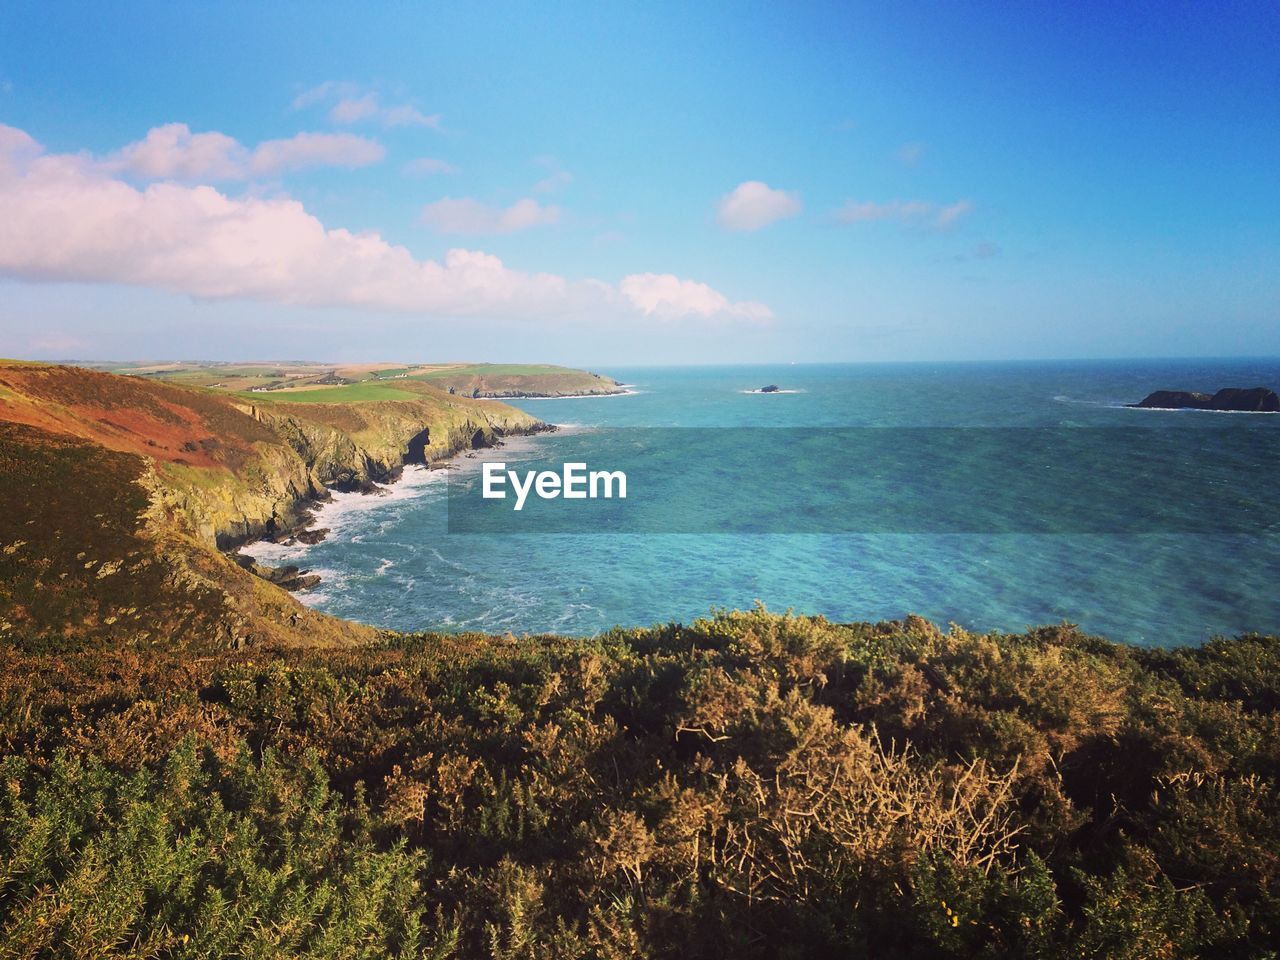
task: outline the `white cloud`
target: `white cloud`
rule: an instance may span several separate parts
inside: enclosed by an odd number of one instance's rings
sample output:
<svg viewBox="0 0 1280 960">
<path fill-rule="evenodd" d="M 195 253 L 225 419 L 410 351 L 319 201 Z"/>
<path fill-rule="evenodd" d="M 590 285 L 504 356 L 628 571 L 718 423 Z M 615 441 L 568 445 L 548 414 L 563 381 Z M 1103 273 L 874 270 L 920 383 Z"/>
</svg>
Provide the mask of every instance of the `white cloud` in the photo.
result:
<svg viewBox="0 0 1280 960">
<path fill-rule="evenodd" d="M 440 174 L 452 174 L 458 172 L 458 167 L 444 160 L 431 157 L 421 157 L 406 163 L 403 169 L 406 174 L 416 176 L 426 176 Z"/>
<path fill-rule="evenodd" d="M 426 115 L 410 104 L 383 105 L 379 92 L 367 90 L 353 83 L 334 81 L 326 81 L 298 95 L 292 102 L 293 109 L 303 109 L 330 102 L 329 119 L 336 124 L 347 125 L 368 121 L 377 122 L 387 128 L 417 126 L 440 129 L 442 114 Z"/>
<path fill-rule="evenodd" d="M 959 201 L 944 205 L 926 201 L 893 201 L 885 202 L 863 201 L 850 201 L 832 213 L 832 218 L 835 222 L 848 225 L 886 220 L 925 226 L 939 230 L 947 230 L 973 210 L 973 204 L 967 200 Z"/>
<path fill-rule="evenodd" d="M 0 158 L 6 158 L 12 163 L 20 163 L 27 162 L 41 154 L 43 149 L 37 141 L 24 131 L 16 128 L 0 124 Z"/>
<path fill-rule="evenodd" d="M 339 167 L 351 169 L 376 164 L 385 157 L 385 149 L 377 142 L 351 134 L 328 134 L 303 132 L 287 139 L 264 141 L 254 150 L 250 162 L 250 167 L 255 174 L 261 175 L 313 167 Z"/>
<path fill-rule="evenodd" d="M 425 115 L 415 108 L 409 105 L 382 108 L 380 116 L 382 123 L 388 127 L 415 126 L 422 126 L 439 130 L 443 118 L 441 114 Z"/>
<path fill-rule="evenodd" d="M 249 159 L 249 151 L 235 139 L 219 132 L 193 133 L 186 124 L 172 123 L 151 129 L 143 139 L 128 145 L 106 159 L 105 165 L 143 178 L 190 180 L 204 178 L 215 180 L 233 179 L 243 175 Z"/>
<path fill-rule="evenodd" d="M 730 304 L 724 296 L 705 284 L 689 280 L 683 280 L 671 274 L 644 273 L 627 276 L 619 283 L 623 296 L 645 315 L 660 319 L 671 319 L 693 315 L 705 318 L 727 317 L 759 323 L 769 322 L 773 316 L 769 308 L 760 303 L 746 302 Z"/>
<path fill-rule="evenodd" d="M 340 99 L 331 109 L 329 115 L 331 120 L 340 124 L 348 124 L 355 123 L 373 116 L 378 113 L 379 109 L 376 96 L 371 93 L 363 96 Z"/>
<path fill-rule="evenodd" d="M 350 134 L 301 133 L 290 138 L 265 141 L 251 151 L 232 137 L 218 132 L 193 133 L 185 123 L 172 123 L 151 129 L 144 139 L 128 145 L 101 162 L 107 170 L 126 173 L 145 179 L 173 179 L 187 181 L 218 181 L 239 180 L 308 168 L 336 166 L 350 169 L 380 162 L 385 154 L 384 148 L 374 141 Z"/>
<path fill-rule="evenodd" d="M 530 198 L 524 198 L 505 208 L 489 206 L 471 198 L 446 198 L 423 206 L 420 220 L 441 233 L 456 234 L 507 234 L 557 222 L 561 215 L 561 209 L 554 205 L 542 205 Z"/>
<path fill-rule="evenodd" d="M 793 217 L 801 213 L 802 205 L 798 194 L 771 188 L 761 181 L 748 181 L 741 184 L 720 200 L 717 209 L 717 217 L 720 225 L 726 229 L 738 231 L 754 231 L 780 219 Z"/>
<path fill-rule="evenodd" d="M 249 299 L 285 304 L 356 307 L 433 316 L 606 320 L 669 319 L 762 321 L 771 316 L 762 304 L 733 302 L 705 285 L 665 275 L 638 274 L 627 277 L 619 285 L 509 269 L 495 255 L 453 248 L 441 260 L 423 259 L 373 233 L 327 228 L 293 198 L 230 197 L 214 188 L 167 180 L 140 187 L 125 181 L 85 155 L 45 154 L 24 132 L 0 124 L 0 275 L 32 281 L 89 282 L 137 285 L 208 299 Z"/>
</svg>

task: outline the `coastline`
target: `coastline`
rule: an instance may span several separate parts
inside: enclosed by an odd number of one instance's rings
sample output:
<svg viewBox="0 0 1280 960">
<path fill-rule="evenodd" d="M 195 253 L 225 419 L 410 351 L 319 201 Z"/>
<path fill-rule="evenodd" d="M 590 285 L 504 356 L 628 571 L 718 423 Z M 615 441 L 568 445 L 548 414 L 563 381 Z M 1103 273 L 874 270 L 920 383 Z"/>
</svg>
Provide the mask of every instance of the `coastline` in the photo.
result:
<svg viewBox="0 0 1280 960">
<path fill-rule="evenodd" d="M 298 566 L 310 549 L 343 530 L 342 517 L 359 515 L 383 504 L 411 499 L 445 480 L 450 471 L 465 468 L 464 460 L 483 459 L 483 454 L 517 445 L 519 441 L 531 442 L 543 434 L 575 431 L 582 428 L 575 424 L 541 424 L 538 429 L 508 435 L 484 446 L 460 449 L 431 463 L 404 463 L 389 471 L 378 480 L 345 489 L 339 486 L 326 487 L 324 498 L 312 498 L 298 513 L 298 522 L 276 536 L 265 536 L 244 542 L 224 552 L 237 563 L 303 597 L 323 580 L 312 570 Z"/>
<path fill-rule="evenodd" d="M 491 400 L 556 400 L 579 399 L 600 399 L 639 395 L 646 392 L 629 388 L 615 391 L 574 394 L 538 394 L 486 395 L 472 399 Z"/>
</svg>

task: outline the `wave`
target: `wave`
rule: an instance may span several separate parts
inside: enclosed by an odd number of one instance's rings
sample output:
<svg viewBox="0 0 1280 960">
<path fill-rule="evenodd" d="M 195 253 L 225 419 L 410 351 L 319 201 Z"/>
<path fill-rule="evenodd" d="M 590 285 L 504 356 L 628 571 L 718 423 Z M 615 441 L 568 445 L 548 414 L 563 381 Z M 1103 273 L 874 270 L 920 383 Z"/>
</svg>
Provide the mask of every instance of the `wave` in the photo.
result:
<svg viewBox="0 0 1280 960">
<path fill-rule="evenodd" d="M 1179 413 L 1242 415 L 1276 415 L 1278 411 L 1219 410 L 1196 408 L 1191 407 L 1185 408 L 1139 407 L 1128 404 L 1117 404 L 1118 407 L 1150 413 Z"/>
<path fill-rule="evenodd" d="M 513 401 L 533 401 L 579 399 L 607 399 L 619 397 L 640 395 L 647 392 L 628 388 L 618 392 L 610 393 L 565 395 L 559 396 L 495 398 Z"/>
<path fill-rule="evenodd" d="M 1100 407 L 1109 407 L 1124 406 L 1118 401 L 1111 401 L 1075 398 L 1065 395 L 1057 395 L 1052 398 L 1055 402 L 1067 404 Z"/>
<path fill-rule="evenodd" d="M 432 469 L 419 465 L 406 465 L 398 480 L 388 484 L 376 484 L 373 493 L 331 491 L 329 500 L 321 502 L 313 509 L 313 518 L 307 529 L 329 529 L 328 539 L 335 539 L 371 512 L 417 498 L 443 481 L 446 475 L 444 470 Z M 268 540 L 261 540 L 241 547 L 239 552 L 262 563 L 278 566 L 303 559 L 315 545 L 302 542 L 280 543 Z M 389 518 L 378 526 L 384 532 L 394 526 L 395 518 Z M 359 542 L 362 538 L 360 534 L 349 536 L 350 542 Z"/>
<path fill-rule="evenodd" d="M 1090 400 L 1070 397 L 1065 395 L 1057 395 L 1052 398 L 1055 402 L 1067 404 L 1092 406 L 1113 409 L 1134 410 L 1152 413 L 1198 413 L 1221 414 L 1273 414 L 1277 411 L 1254 411 L 1218 410 L 1189 407 L 1182 408 L 1144 407 L 1137 406 L 1130 402 L 1115 400 Z"/>
</svg>

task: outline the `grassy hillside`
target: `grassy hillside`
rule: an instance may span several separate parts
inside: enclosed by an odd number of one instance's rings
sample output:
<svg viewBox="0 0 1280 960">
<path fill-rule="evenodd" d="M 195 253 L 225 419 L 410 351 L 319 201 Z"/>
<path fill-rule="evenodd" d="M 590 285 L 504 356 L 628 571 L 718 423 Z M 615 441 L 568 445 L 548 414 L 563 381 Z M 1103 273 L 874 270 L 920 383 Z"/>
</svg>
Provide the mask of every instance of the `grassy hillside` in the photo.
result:
<svg viewBox="0 0 1280 960">
<path fill-rule="evenodd" d="M 375 631 L 317 614 L 217 551 L 251 537 L 290 530 L 331 484 L 359 488 L 391 476 L 407 461 L 431 462 L 506 433 L 537 429 L 538 421 L 506 405 L 457 398 L 423 383 L 405 383 L 393 397 L 348 397 L 345 402 L 283 402 L 253 394 L 251 399 L 168 383 L 59 366 L 0 361 L 0 641 L 61 648 L 81 643 L 147 645 L 215 641 L 224 644 L 366 642 Z"/>
<path fill-rule="evenodd" d="M 336 402 L 393 397 L 390 389 L 407 381 L 423 381 L 460 396 L 489 398 L 617 393 L 622 389 L 614 380 L 590 372 L 547 364 L 405 364 L 401 363 L 325 364 L 303 362 L 199 364 L 197 363 L 140 363 L 103 366 L 111 372 L 237 393 L 269 394 L 275 398 L 309 393 L 309 402 Z M 345 399 L 317 400 L 315 396 L 343 395 Z"/>
<path fill-rule="evenodd" d="M 1123 648 L 1061 626 L 1009 637 L 940 631 L 924 621 L 844 625 L 759 611 L 590 639 L 426 636 L 396 638 L 366 650 L 137 655 L 121 651 L 37 655 L 0 650 L 0 930 L 4 956 L 693 958 L 750 957 L 1063 958 L 1268 957 L 1280 937 L 1280 641 L 1253 637 L 1171 652 Z"/>
<path fill-rule="evenodd" d="M 245 643 L 348 643 L 370 641 L 374 632 L 312 612 L 282 590 L 250 574 L 179 524 L 154 513 L 159 475 L 146 457 L 109 450 L 84 440 L 20 424 L 4 423 L 0 425 L 0 642 L 38 649 L 74 649 L 88 645 L 167 646 L 199 642 L 230 646 Z"/>
</svg>

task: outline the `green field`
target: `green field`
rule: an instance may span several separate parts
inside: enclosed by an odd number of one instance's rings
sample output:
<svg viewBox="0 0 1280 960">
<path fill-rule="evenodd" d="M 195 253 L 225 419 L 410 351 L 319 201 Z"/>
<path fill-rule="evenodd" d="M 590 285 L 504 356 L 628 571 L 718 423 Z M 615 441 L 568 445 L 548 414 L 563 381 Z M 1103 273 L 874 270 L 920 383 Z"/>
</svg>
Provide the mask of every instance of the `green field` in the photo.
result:
<svg viewBox="0 0 1280 960">
<path fill-rule="evenodd" d="M 342 403 L 399 400 L 412 400 L 417 398 L 417 394 L 410 390 L 384 383 L 370 381 L 345 386 L 299 390 L 278 390 L 259 392 L 236 391 L 236 395 L 252 403 Z"/>
<path fill-rule="evenodd" d="M 583 372 L 570 368 L 545 364 L 475 364 L 451 366 L 445 369 L 420 374 L 421 379 L 448 379 L 452 377 L 483 376 L 559 376 L 577 374 Z"/>
</svg>

